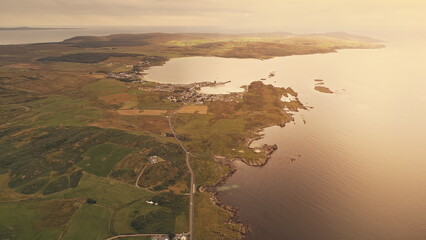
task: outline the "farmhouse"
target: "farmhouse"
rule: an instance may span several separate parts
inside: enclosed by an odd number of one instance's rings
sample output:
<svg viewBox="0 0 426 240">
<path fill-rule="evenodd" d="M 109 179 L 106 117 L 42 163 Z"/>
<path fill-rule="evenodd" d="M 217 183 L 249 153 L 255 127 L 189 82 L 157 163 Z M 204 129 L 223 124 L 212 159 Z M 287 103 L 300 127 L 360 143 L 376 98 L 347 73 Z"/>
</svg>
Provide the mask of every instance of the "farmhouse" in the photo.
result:
<svg viewBox="0 0 426 240">
<path fill-rule="evenodd" d="M 154 164 L 158 163 L 158 156 L 154 156 L 156 155 L 148 157 L 148 162 L 149 160 L 150 164 Z"/>
</svg>

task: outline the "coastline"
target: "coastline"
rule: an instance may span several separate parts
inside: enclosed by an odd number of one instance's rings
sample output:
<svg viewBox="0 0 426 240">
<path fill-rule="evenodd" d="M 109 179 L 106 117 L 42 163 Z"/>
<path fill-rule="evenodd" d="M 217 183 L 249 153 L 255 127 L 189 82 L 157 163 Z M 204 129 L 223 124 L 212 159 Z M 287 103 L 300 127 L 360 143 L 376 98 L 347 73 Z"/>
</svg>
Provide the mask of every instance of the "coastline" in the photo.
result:
<svg viewBox="0 0 426 240">
<path fill-rule="evenodd" d="M 244 239 L 250 230 L 250 226 L 244 224 L 239 217 L 239 209 L 235 207 L 224 204 L 219 198 L 218 193 L 218 188 L 222 186 L 237 170 L 235 162 L 240 161 L 250 166 L 257 167 L 261 167 L 267 164 L 272 155 L 278 148 L 276 144 L 264 144 L 260 146 L 252 147 L 252 143 L 263 138 L 265 128 L 276 126 L 284 127 L 288 123 L 294 121 L 293 113 L 306 108 L 297 98 L 297 92 L 290 88 L 276 87 L 270 84 L 268 86 L 260 81 L 254 81 L 247 86 L 243 94 L 244 104 L 234 104 L 233 107 L 228 109 L 218 108 L 218 104 L 222 106 L 223 101 L 214 102 L 209 109 L 213 115 L 225 112 L 234 112 L 235 107 L 240 106 L 240 117 L 243 112 L 247 114 L 244 119 L 248 125 L 239 143 L 226 151 L 218 150 L 219 155 L 212 154 L 210 157 L 217 164 L 221 164 L 229 168 L 221 176 L 217 176 L 217 181 L 207 185 L 199 184 L 198 191 L 206 194 L 205 196 L 209 198 L 214 207 L 218 207 L 230 216 L 223 218 L 222 222 L 229 231 L 236 233 L 239 237 L 234 239 Z M 290 100 L 284 101 L 283 96 Z M 262 99 L 262 101 L 257 100 Z"/>
<path fill-rule="evenodd" d="M 224 204 L 219 198 L 217 188 L 223 186 L 230 177 L 237 172 L 237 168 L 235 164 L 236 161 L 240 161 L 245 164 L 251 167 L 261 167 L 266 165 L 274 153 L 279 147 L 275 144 L 263 144 L 257 147 L 253 147 L 251 146 L 253 142 L 263 139 L 265 135 L 264 130 L 269 127 L 278 126 L 282 128 L 286 126 L 287 123 L 294 122 L 293 112 L 298 112 L 299 109 L 308 110 L 300 101 L 297 97 L 299 94 L 290 88 L 276 88 L 282 90 L 282 94 L 287 97 L 291 95 L 295 99 L 292 101 L 281 101 L 282 105 L 289 110 L 280 109 L 282 114 L 280 121 L 272 122 L 265 121 L 262 125 L 251 130 L 250 136 L 246 138 L 245 145 L 247 148 L 252 150 L 259 149 L 265 154 L 264 157 L 249 161 L 241 157 L 212 156 L 216 163 L 228 166 L 230 170 L 225 174 L 212 186 L 202 186 L 199 188 L 200 192 L 208 192 L 214 205 L 229 213 L 231 217 L 227 219 L 226 224 L 237 224 L 241 227 L 237 232 L 241 235 L 241 239 L 246 239 L 246 235 L 251 231 L 251 226 L 243 223 L 239 215 L 240 210 L 236 207 Z M 246 91 L 248 91 L 249 87 L 245 87 Z M 263 85 L 264 88 L 267 85 Z"/>
<path fill-rule="evenodd" d="M 271 99 L 275 97 L 289 94 L 292 95 L 289 88 L 281 88 L 270 85 L 265 85 L 258 83 L 247 87 L 246 92 L 251 86 L 253 91 L 252 94 L 247 96 L 251 101 L 245 106 L 243 106 L 243 110 L 251 114 L 248 118 L 244 118 L 244 120 L 253 124 L 246 128 L 244 134 L 241 134 L 242 137 L 238 139 L 238 147 L 243 147 L 247 154 L 251 151 L 263 150 L 260 159 L 252 155 L 244 155 L 247 159 L 230 155 L 224 152 L 229 158 L 226 163 L 221 163 L 230 167 L 216 176 L 209 184 L 218 180 L 211 190 L 205 196 L 209 196 L 213 204 L 211 207 L 218 207 L 229 213 L 231 217 L 226 216 L 220 219 L 222 223 L 235 223 L 239 226 L 234 226 L 231 230 L 237 232 L 243 239 L 250 230 L 250 226 L 246 225 L 240 221 L 238 208 L 226 205 L 219 199 L 219 192 L 216 188 L 224 185 L 229 178 L 237 171 L 237 166 L 235 161 L 239 160 L 250 166 L 260 167 L 266 165 L 274 153 L 277 149 L 276 144 L 270 145 L 264 144 L 263 146 L 251 147 L 252 143 L 263 138 L 264 136 L 263 132 L 265 128 L 276 126 L 284 127 L 288 123 L 294 120 L 291 112 L 297 111 L 301 104 L 295 95 L 297 101 L 293 101 L 289 102 L 285 101 L 274 106 L 274 103 L 278 102 L 279 98 Z M 171 59 L 179 57 L 189 57 L 184 55 L 170 56 L 162 53 L 162 58 L 156 58 L 148 59 L 151 63 L 149 67 L 138 62 L 134 71 L 141 72 L 142 77 L 147 68 L 155 66 L 160 66 Z M 270 116 L 265 116 L 263 109 L 258 107 L 263 107 L 257 100 L 259 96 L 264 97 L 269 109 L 278 111 L 272 111 Z M 219 109 L 217 114 L 224 112 L 226 115 L 222 118 L 234 119 L 232 114 L 241 114 L 231 109 Z M 97 68 L 92 71 L 99 70 L 98 65 L 94 64 Z M 263 90 L 267 90 L 268 93 L 263 94 Z M 254 58 L 261 59 L 267 58 L 260 58 L 255 56 Z M 214 120 L 222 120 L 219 117 Z M 202 184 L 199 187 L 201 193 Z M 76 65 L 82 63 L 72 63 Z M 307 53 L 311 55 L 316 53 Z M 229 55 L 224 57 L 233 57 Z M 236 57 L 240 59 L 245 57 Z M 109 65 L 104 67 L 108 69 Z M 44 63 L 48 66 L 51 64 Z M 214 157 L 212 153 L 210 157 Z M 218 165 L 211 164 L 215 166 L 220 166 Z M 226 221 L 223 220 L 228 217 Z"/>
<path fill-rule="evenodd" d="M 229 225 L 236 224 L 240 226 L 240 228 L 237 232 L 239 233 L 241 237 L 240 239 L 246 239 L 248 233 L 252 231 L 251 226 L 242 222 L 239 215 L 240 210 L 236 207 L 224 204 L 218 197 L 219 192 L 216 188 L 223 186 L 230 177 L 235 174 L 239 170 L 235 164 L 236 161 L 239 161 L 251 167 L 261 167 L 266 165 L 273 154 L 278 148 L 276 144 L 271 145 L 263 144 L 262 147 L 271 149 L 265 153 L 265 157 L 259 160 L 259 164 L 252 164 L 239 157 L 228 158 L 224 156 L 213 156 L 213 159 L 219 164 L 225 165 L 231 169 L 225 174 L 212 186 L 200 186 L 198 190 L 200 192 L 209 194 L 210 198 L 212 202 L 215 206 L 220 208 L 229 213 L 232 216 L 224 223 Z M 256 136 L 248 139 L 247 142 L 247 147 L 250 148 L 251 143 L 255 141 L 263 139 L 264 134 L 262 133 L 264 129 L 271 126 L 266 126 L 256 131 Z M 276 126 L 285 127 L 280 125 L 274 125 Z M 295 121 L 293 119 L 288 122 Z"/>
<path fill-rule="evenodd" d="M 221 162 L 215 161 L 228 167 L 231 169 L 227 173 L 220 178 L 218 182 L 212 186 L 200 186 L 198 190 L 199 192 L 208 194 L 212 203 L 217 207 L 222 209 L 231 215 L 230 216 L 225 223 L 225 224 L 229 225 L 236 224 L 240 226 L 240 229 L 237 231 L 240 236 L 239 240 L 240 239 L 245 239 L 247 233 L 251 231 L 250 225 L 244 225 L 240 219 L 239 214 L 239 209 L 235 207 L 224 204 L 219 198 L 217 188 L 224 184 L 237 170 L 237 168 L 234 163 L 235 159 L 233 159 L 230 161 L 226 160 L 226 162 Z"/>
</svg>

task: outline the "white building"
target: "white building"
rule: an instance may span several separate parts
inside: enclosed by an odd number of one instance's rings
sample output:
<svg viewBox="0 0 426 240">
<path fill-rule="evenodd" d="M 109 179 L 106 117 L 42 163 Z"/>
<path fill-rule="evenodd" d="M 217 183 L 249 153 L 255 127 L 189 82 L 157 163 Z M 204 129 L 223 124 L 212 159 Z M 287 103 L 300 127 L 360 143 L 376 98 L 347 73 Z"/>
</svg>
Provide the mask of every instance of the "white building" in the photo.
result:
<svg viewBox="0 0 426 240">
<path fill-rule="evenodd" d="M 155 164 L 158 163 L 158 156 L 150 156 L 149 158 L 148 156 L 148 160 L 151 164 Z"/>
</svg>

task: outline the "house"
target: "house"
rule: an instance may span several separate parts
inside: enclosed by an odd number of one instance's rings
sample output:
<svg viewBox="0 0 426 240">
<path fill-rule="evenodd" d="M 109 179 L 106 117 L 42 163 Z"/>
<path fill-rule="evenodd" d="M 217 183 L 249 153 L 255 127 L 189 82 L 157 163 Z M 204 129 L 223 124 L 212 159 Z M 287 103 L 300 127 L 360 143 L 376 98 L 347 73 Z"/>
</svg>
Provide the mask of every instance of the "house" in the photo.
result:
<svg viewBox="0 0 426 240">
<path fill-rule="evenodd" d="M 158 156 L 154 156 L 156 155 L 148 157 L 148 162 L 149 160 L 150 164 L 154 164 L 158 163 Z"/>
<path fill-rule="evenodd" d="M 152 201 L 146 201 L 147 204 L 158 206 L 158 203 L 156 203 Z"/>
<path fill-rule="evenodd" d="M 186 240 L 189 238 L 185 235 L 187 234 L 181 233 L 183 234 L 176 234 L 176 239 L 179 240 Z"/>
</svg>

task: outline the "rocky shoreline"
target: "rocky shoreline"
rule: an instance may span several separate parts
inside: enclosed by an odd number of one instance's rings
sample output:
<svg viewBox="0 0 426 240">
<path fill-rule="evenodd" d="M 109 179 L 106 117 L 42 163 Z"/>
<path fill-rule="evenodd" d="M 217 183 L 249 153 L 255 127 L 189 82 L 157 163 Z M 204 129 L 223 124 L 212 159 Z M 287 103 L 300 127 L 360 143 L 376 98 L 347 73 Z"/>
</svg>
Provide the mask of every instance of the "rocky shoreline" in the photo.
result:
<svg viewBox="0 0 426 240">
<path fill-rule="evenodd" d="M 259 147 L 251 147 L 252 143 L 263 138 L 264 134 L 263 132 L 265 128 L 275 126 L 285 127 L 287 123 L 294 121 L 294 119 L 291 112 L 296 112 L 300 109 L 306 109 L 306 107 L 301 103 L 297 97 L 295 101 L 287 102 L 284 104 L 288 111 L 284 110 L 285 114 L 290 116 L 290 118 L 284 118 L 281 123 L 267 124 L 254 130 L 252 136 L 246 140 L 246 146 L 250 149 L 265 153 L 263 157 L 256 160 L 247 161 L 246 159 L 239 157 L 235 157 L 229 158 L 225 156 L 214 156 L 214 160 L 218 163 L 229 167 L 231 169 L 213 186 L 201 186 L 199 189 L 200 192 L 204 192 L 210 194 L 211 201 L 218 207 L 228 212 L 231 216 L 226 223 L 231 224 L 237 224 L 241 227 L 237 231 L 241 237 L 241 239 L 245 239 L 247 234 L 251 231 L 250 225 L 244 225 L 240 219 L 239 214 L 239 209 L 225 204 L 218 198 L 218 192 L 217 188 L 221 186 L 237 171 L 237 167 L 234 165 L 235 161 L 240 161 L 249 166 L 258 167 L 266 165 L 270 159 L 272 155 L 279 147 L 275 144 L 270 145 L 264 144 Z M 291 90 L 294 94 L 293 95 L 297 96 L 297 93 Z"/>
<path fill-rule="evenodd" d="M 218 193 L 217 188 L 224 184 L 237 170 L 237 168 L 234 163 L 237 161 L 240 161 L 250 166 L 257 167 L 265 166 L 272 155 L 279 147 L 275 144 L 271 145 L 263 144 L 261 148 L 265 153 L 266 157 L 259 160 L 256 164 L 250 163 L 239 157 L 235 157 L 230 159 L 224 156 L 214 156 L 215 161 L 219 163 L 229 167 L 230 169 L 226 174 L 222 176 L 218 182 L 212 186 L 200 186 L 198 190 L 201 192 L 208 193 L 213 204 L 229 213 L 230 213 L 231 217 L 227 220 L 226 224 L 237 224 L 241 227 L 237 230 L 233 230 L 239 233 L 242 239 L 246 238 L 247 233 L 251 232 L 251 227 L 248 225 L 244 225 L 239 216 L 239 209 L 225 204 L 218 198 Z M 250 139 L 248 142 L 249 149 L 252 142 L 262 139 L 264 135 L 259 132 L 258 131 L 255 137 Z"/>
<path fill-rule="evenodd" d="M 215 160 L 219 163 L 230 167 L 230 170 L 223 176 L 220 179 L 214 186 L 200 186 L 198 190 L 201 192 L 206 193 L 210 195 L 210 199 L 215 206 L 220 208 L 228 212 L 231 216 L 226 222 L 226 224 L 237 224 L 241 227 L 237 230 L 234 230 L 240 235 L 240 239 L 245 239 L 247 233 L 251 231 L 250 226 L 244 225 L 241 221 L 239 217 L 239 209 L 225 204 L 218 198 L 218 193 L 217 188 L 226 182 L 237 170 L 236 166 L 232 163 L 237 159 L 233 159 L 229 160 L 226 158 L 222 158 L 222 156 L 215 156 Z"/>
<path fill-rule="evenodd" d="M 266 165 L 271 158 L 272 154 L 279 148 L 276 144 L 265 144 L 255 147 L 250 146 L 254 141 L 262 139 L 264 135 L 263 132 L 265 128 L 276 126 L 284 127 L 288 123 L 294 121 L 292 112 L 296 112 L 300 109 L 306 109 L 296 96 L 298 95 L 292 88 L 278 88 L 271 85 L 264 85 L 261 81 L 256 81 L 244 87 L 245 90 L 243 94 L 248 94 L 249 98 L 258 97 L 263 98 L 271 111 L 274 111 L 276 118 L 262 119 L 258 121 L 261 123 L 251 129 L 248 135 L 246 135 L 243 145 L 252 151 L 260 154 L 255 157 L 249 157 L 245 158 L 241 156 L 214 156 L 214 160 L 219 164 L 226 165 L 229 169 L 213 186 L 202 186 L 198 187 L 198 191 L 207 194 L 214 205 L 229 213 L 230 216 L 224 223 L 235 226 L 227 228 L 241 236 L 237 239 L 245 239 L 247 234 L 251 231 L 250 226 L 243 224 L 239 216 L 239 209 L 225 204 L 218 198 L 218 188 L 224 184 L 237 170 L 235 162 L 240 161 L 249 166 L 260 167 Z M 256 110 L 257 105 L 253 104 L 244 110 L 254 112 L 259 111 L 257 118 L 262 111 Z M 286 97 L 287 101 L 283 101 L 283 97 Z"/>
</svg>

